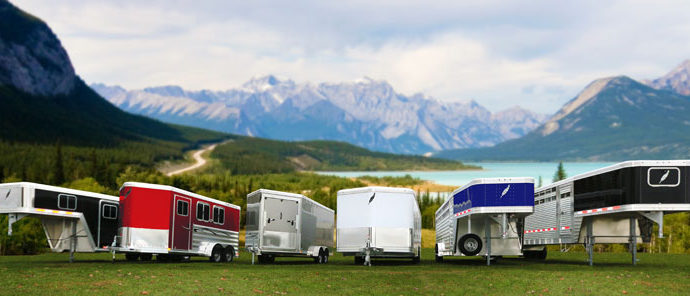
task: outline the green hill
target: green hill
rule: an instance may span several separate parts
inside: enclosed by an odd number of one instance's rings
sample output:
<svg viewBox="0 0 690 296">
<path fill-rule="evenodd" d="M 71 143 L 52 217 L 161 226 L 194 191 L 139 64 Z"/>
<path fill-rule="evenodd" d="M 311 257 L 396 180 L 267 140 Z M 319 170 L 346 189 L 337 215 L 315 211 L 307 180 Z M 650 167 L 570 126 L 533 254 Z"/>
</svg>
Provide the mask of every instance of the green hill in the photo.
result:
<svg viewBox="0 0 690 296">
<path fill-rule="evenodd" d="M 217 162 L 210 171 L 229 171 L 236 174 L 282 173 L 299 170 L 316 171 L 346 171 L 361 170 L 365 171 L 382 170 L 455 170 L 477 168 L 473 166 L 468 166 L 456 161 L 418 156 L 400 155 L 372 151 L 346 143 L 331 141 L 315 141 L 289 142 L 246 137 L 237 137 L 232 142 L 218 146 L 211 155 Z"/>
</svg>

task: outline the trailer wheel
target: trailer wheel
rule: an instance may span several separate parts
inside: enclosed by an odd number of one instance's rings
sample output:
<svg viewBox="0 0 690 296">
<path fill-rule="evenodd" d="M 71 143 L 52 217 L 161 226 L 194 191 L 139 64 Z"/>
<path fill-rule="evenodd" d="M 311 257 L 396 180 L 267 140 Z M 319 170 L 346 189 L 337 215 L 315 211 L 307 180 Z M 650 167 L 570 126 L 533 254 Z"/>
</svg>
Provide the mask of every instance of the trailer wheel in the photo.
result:
<svg viewBox="0 0 690 296">
<path fill-rule="evenodd" d="M 222 261 L 224 256 L 224 250 L 222 246 L 218 245 L 217 245 L 213 248 L 211 256 L 209 258 L 210 261 L 216 263 L 218 263 Z"/>
<path fill-rule="evenodd" d="M 149 253 L 142 253 L 144 254 L 140 254 L 140 256 L 139 256 L 141 261 L 151 261 L 153 257 L 153 254 Z"/>
<path fill-rule="evenodd" d="M 234 258 L 235 254 L 234 248 L 233 246 L 229 246 L 225 248 L 225 262 L 232 262 Z"/>
<path fill-rule="evenodd" d="M 534 258 L 541 260 L 545 260 L 547 256 L 547 249 L 546 245 L 542 251 L 540 251 L 536 252 L 536 257 Z"/>
<path fill-rule="evenodd" d="M 171 257 L 169 255 L 165 254 L 157 254 L 156 256 L 156 260 L 160 262 L 166 262 L 170 261 Z"/>
<path fill-rule="evenodd" d="M 458 247 L 461 252 L 466 256 L 476 256 L 481 251 L 482 247 L 482 242 L 480 237 L 474 234 L 467 234 L 461 238 L 458 242 Z"/>
<path fill-rule="evenodd" d="M 324 257 L 323 263 L 325 263 L 323 264 L 328 263 L 329 259 L 329 251 L 330 250 L 326 249 L 324 251 L 324 255 L 323 259 Z"/>
<path fill-rule="evenodd" d="M 126 260 L 129 261 L 134 261 L 138 260 L 139 256 L 139 253 L 126 253 L 125 256 Z"/>
<path fill-rule="evenodd" d="M 435 262 L 439 263 L 443 262 L 443 256 L 439 256 L 438 253 L 438 245 L 436 245 L 435 248 Z"/>
<path fill-rule="evenodd" d="M 259 263 L 272 263 L 275 261 L 275 257 L 273 255 L 267 254 L 261 254 L 263 255 L 259 255 Z"/>
</svg>

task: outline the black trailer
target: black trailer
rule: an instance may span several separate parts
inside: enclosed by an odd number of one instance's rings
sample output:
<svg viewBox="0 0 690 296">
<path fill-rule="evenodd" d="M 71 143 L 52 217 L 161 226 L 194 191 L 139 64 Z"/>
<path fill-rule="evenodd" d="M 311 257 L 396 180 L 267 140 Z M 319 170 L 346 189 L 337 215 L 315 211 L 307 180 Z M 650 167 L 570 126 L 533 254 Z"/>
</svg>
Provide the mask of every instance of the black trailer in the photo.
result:
<svg viewBox="0 0 690 296">
<path fill-rule="evenodd" d="M 659 224 L 659 237 L 663 236 L 663 215 L 676 212 L 690 211 L 690 160 L 669 160 L 665 161 L 628 161 L 585 173 L 536 189 L 534 214 L 526 217 L 520 231 L 523 235 L 523 252 L 526 257 L 546 258 L 546 245 L 555 245 L 584 244 L 589 254 L 589 265 L 593 264 L 593 243 L 627 243 L 632 254 L 632 263 L 636 265 L 636 243 L 651 241 L 653 223 Z"/>
<path fill-rule="evenodd" d="M 108 251 L 108 247 L 112 244 L 118 229 L 119 197 L 28 182 L 0 184 L 0 214 L 9 214 L 8 224 L 8 234 L 12 235 L 12 224 L 22 218 L 28 216 L 40 218 L 52 252 L 58 252 L 70 251 L 70 261 L 73 261 L 73 252 L 89 252 Z"/>
</svg>

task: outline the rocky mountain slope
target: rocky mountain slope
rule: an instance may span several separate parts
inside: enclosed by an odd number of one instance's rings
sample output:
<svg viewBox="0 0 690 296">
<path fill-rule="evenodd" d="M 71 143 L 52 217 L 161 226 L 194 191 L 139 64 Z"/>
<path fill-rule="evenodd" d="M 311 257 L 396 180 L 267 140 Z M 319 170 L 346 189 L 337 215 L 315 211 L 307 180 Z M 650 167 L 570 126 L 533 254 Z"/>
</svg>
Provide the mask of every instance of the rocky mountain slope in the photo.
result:
<svg viewBox="0 0 690 296">
<path fill-rule="evenodd" d="M 91 84 L 94 89 L 114 104 L 127 111 L 148 116 L 169 122 L 246 135 L 284 140 L 305 140 L 322 139 L 343 141 L 378 151 L 419 154 L 443 149 L 490 146 L 503 141 L 521 136 L 538 126 L 547 117 L 516 107 L 493 114 L 474 101 L 449 103 L 441 102 L 421 95 L 407 96 L 396 93 L 389 83 L 366 78 L 356 82 L 344 83 L 299 84 L 289 80 L 280 80 L 273 76 L 267 76 L 250 80 L 238 88 L 221 91 L 188 91 L 176 86 L 151 87 L 139 90 L 126 90 L 118 86 Z"/>
<path fill-rule="evenodd" d="M 117 108 L 93 91 L 76 75 L 66 51 L 50 28 L 41 20 L 19 9 L 7 1 L 0 0 L 0 127 L 0 138 L 4 141 L 39 143 L 55 143 L 59 140 L 64 144 L 88 145 L 101 147 L 120 144 L 124 141 L 151 141 L 155 140 L 188 142 L 185 133 L 198 130 L 173 126 L 141 116 L 129 114 Z M 218 139 L 222 135 L 214 132 L 211 137 Z"/>
<path fill-rule="evenodd" d="M 667 74 L 659 78 L 652 80 L 646 80 L 643 82 L 647 85 L 656 89 L 673 91 L 683 95 L 690 95 L 690 58 L 679 65 Z"/>
<path fill-rule="evenodd" d="M 436 154 L 436 156 L 454 159 L 471 160 L 606 160 L 690 158 L 690 97 L 665 90 L 657 90 L 624 76 L 599 79 L 591 83 L 576 97 L 563 106 L 561 110 L 540 127 L 521 138 L 505 142 L 489 148 L 444 151 Z"/>
</svg>

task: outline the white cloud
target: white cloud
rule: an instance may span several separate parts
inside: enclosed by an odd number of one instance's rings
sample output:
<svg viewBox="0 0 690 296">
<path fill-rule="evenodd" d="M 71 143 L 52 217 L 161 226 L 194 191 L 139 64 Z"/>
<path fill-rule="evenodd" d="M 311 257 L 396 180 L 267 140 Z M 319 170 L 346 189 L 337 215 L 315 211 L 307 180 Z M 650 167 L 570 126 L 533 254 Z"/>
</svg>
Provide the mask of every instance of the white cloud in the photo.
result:
<svg viewBox="0 0 690 296">
<path fill-rule="evenodd" d="M 633 1 L 582 1 L 565 3 L 549 1 L 439 1 L 432 3 L 416 1 L 291 1 L 287 2 L 255 1 L 76 1 L 21 0 L 14 4 L 44 19 L 58 35 L 68 51 L 79 74 L 90 82 L 103 82 L 135 88 L 165 84 L 174 84 L 193 89 L 223 89 L 238 86 L 251 77 L 272 74 L 301 81 L 350 81 L 363 76 L 387 80 L 399 91 L 408 94 L 422 92 L 441 100 L 461 100 L 474 99 L 494 111 L 517 104 L 539 112 L 553 112 L 592 80 L 604 76 L 626 74 L 639 79 L 659 76 L 690 55 L 690 22 L 687 16 L 690 6 L 688 1 L 643 2 Z"/>
</svg>

